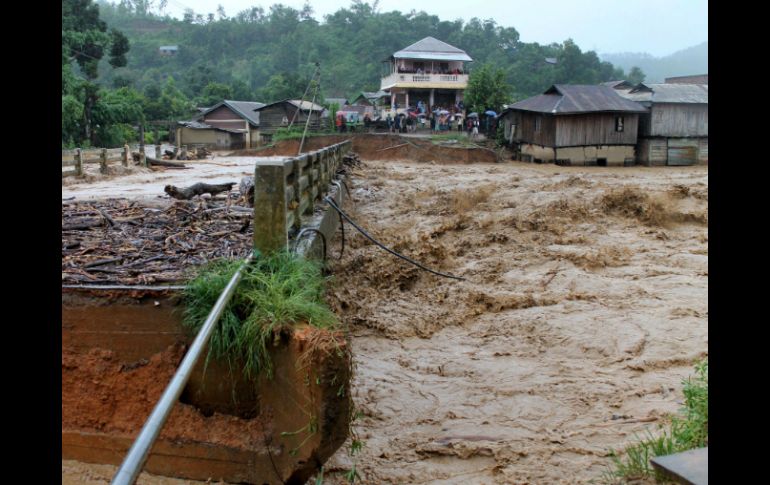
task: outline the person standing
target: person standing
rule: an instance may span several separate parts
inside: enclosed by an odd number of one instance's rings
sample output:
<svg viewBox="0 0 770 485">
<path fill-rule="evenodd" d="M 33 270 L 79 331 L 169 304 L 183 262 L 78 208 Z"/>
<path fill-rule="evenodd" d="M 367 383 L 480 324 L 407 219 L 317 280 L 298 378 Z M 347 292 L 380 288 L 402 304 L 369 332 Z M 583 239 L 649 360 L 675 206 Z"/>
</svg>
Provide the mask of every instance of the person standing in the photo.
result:
<svg viewBox="0 0 770 485">
<path fill-rule="evenodd" d="M 472 136 L 473 140 L 474 139 L 478 138 L 479 132 L 479 120 L 477 119 L 475 119 L 473 123 Z"/>
<path fill-rule="evenodd" d="M 401 126 L 400 122 L 401 120 L 400 116 L 396 115 L 394 123 L 396 133 L 400 133 Z"/>
<path fill-rule="evenodd" d="M 393 121 L 390 114 L 388 114 L 386 119 L 388 131 L 391 132 L 393 131 Z"/>
</svg>

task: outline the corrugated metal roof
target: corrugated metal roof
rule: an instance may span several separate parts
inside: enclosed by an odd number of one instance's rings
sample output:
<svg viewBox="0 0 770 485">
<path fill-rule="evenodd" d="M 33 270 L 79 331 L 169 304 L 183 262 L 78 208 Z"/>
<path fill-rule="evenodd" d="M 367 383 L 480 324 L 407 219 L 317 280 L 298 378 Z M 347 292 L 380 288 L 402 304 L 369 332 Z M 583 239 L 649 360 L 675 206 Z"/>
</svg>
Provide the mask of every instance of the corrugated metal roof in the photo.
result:
<svg viewBox="0 0 770 485">
<path fill-rule="evenodd" d="M 393 58 L 422 59 L 448 60 L 465 61 L 472 61 L 472 58 L 464 51 L 432 37 L 427 37 L 393 54 Z"/>
<path fill-rule="evenodd" d="M 641 83 L 632 89 L 627 91 L 620 91 L 619 94 L 628 99 L 639 102 L 668 103 L 708 104 L 708 85 L 704 84 L 647 84 Z"/>
<path fill-rule="evenodd" d="M 194 121 L 179 121 L 178 124 L 187 128 L 194 129 L 198 130 L 209 129 L 217 130 L 232 133 L 243 133 L 247 130 L 243 129 L 231 129 L 213 126 L 208 124 L 192 120 Z"/>
<path fill-rule="evenodd" d="M 160 46 L 159 49 L 164 50 L 178 50 L 178 46 L 176 45 L 170 45 L 168 46 Z"/>
<path fill-rule="evenodd" d="M 302 105 L 300 109 L 304 111 L 311 110 L 311 105 L 313 111 L 323 111 L 326 109 L 324 107 L 310 101 L 302 101 Z M 289 103 L 296 107 L 300 107 L 301 100 L 283 100 L 263 105 L 255 109 L 260 111 L 261 109 L 283 103 Z"/>
<path fill-rule="evenodd" d="M 611 87 L 615 89 L 623 89 L 627 88 L 629 89 L 634 87 L 635 86 L 631 83 L 625 80 L 614 80 L 616 81 L 611 81 L 600 83 L 602 85 Z"/>
<path fill-rule="evenodd" d="M 646 108 L 640 104 L 622 97 L 611 87 L 600 85 L 554 85 L 543 94 L 512 104 L 508 109 L 513 109 L 556 114 L 564 114 L 598 112 L 647 112 Z"/>
<path fill-rule="evenodd" d="M 545 62 L 549 64 L 557 64 L 558 61 L 557 58 L 551 58 L 548 57 L 544 58 Z"/>
<path fill-rule="evenodd" d="M 254 110 L 264 106 L 264 103 L 244 101 L 225 100 L 219 103 L 203 112 L 197 119 L 200 120 L 208 113 L 224 105 L 243 118 L 256 126 L 259 126 L 259 113 L 254 111 Z"/>
<path fill-rule="evenodd" d="M 346 98 L 326 98 L 326 102 L 332 104 L 336 103 L 340 106 L 344 106 L 347 102 Z"/>
<path fill-rule="evenodd" d="M 310 101 L 294 100 L 288 100 L 289 103 L 303 110 L 323 111 L 326 108 Z"/>
</svg>

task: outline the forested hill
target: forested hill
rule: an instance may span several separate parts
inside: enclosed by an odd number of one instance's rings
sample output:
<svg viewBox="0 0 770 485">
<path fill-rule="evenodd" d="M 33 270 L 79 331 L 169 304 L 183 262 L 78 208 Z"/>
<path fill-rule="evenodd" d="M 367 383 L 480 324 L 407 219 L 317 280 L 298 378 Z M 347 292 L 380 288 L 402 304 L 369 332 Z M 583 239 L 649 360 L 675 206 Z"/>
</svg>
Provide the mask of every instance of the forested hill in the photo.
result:
<svg viewBox="0 0 770 485">
<path fill-rule="evenodd" d="M 703 74 L 708 73 L 708 40 L 700 44 L 678 51 L 670 55 L 658 58 L 645 53 L 621 53 L 601 54 L 601 58 L 623 69 L 630 70 L 632 66 L 639 66 L 646 75 L 646 80 L 650 82 L 663 82 L 666 77 Z"/>
<path fill-rule="evenodd" d="M 170 74 L 178 88 L 191 99 L 200 97 L 209 83 L 220 83 L 229 86 L 231 98 L 256 100 L 267 102 L 301 94 L 317 60 L 321 64 L 323 96 L 328 97 L 351 97 L 363 90 L 374 91 L 378 89 L 384 60 L 393 53 L 427 36 L 432 36 L 465 50 L 475 61 L 475 66 L 488 62 L 504 69 L 515 100 L 541 93 L 552 83 L 595 83 L 623 77 L 610 63 L 602 63 L 595 52 L 584 52 L 568 38 L 561 44 L 542 45 L 521 42 L 516 28 L 497 25 L 493 20 L 449 21 L 424 13 L 378 12 L 369 4 L 358 0 L 319 21 L 313 19 L 311 6 L 298 10 L 278 4 L 265 9 L 258 7 L 239 12 L 218 11 L 204 16 L 190 13 L 182 20 L 145 13 L 147 1 L 123 0 L 118 4 L 100 3 L 100 16 L 108 25 L 122 31 L 130 41 L 127 66 L 113 70 L 105 64 L 101 66 L 99 83 L 107 87 L 130 86 L 145 94 L 158 92 Z M 158 49 L 161 45 L 178 45 L 177 56 L 161 56 Z M 557 58 L 556 64 L 546 62 L 545 58 Z"/>
</svg>

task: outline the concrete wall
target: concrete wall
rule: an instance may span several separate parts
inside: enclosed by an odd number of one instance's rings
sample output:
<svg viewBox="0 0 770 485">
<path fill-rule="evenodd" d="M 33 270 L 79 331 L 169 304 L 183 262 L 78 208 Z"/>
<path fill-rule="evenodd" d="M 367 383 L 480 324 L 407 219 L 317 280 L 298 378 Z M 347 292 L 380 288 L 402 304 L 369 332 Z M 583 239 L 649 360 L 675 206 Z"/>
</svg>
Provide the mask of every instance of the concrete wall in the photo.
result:
<svg viewBox="0 0 770 485">
<path fill-rule="evenodd" d="M 192 129 L 186 127 L 182 127 L 179 131 L 179 136 L 178 145 L 191 144 L 204 144 L 217 145 L 217 130 L 209 129 L 206 130 Z"/>
<path fill-rule="evenodd" d="M 520 144 L 520 159 L 527 161 L 533 161 L 536 159 L 542 160 L 544 162 L 551 162 L 555 161 L 555 152 L 553 148 L 540 146 L 541 145 L 527 144 Z"/>
<path fill-rule="evenodd" d="M 556 150 L 556 160 L 562 161 L 566 164 L 571 165 L 596 165 L 599 158 L 606 159 L 607 166 L 622 166 L 635 163 L 635 147 L 632 145 L 606 145 L 602 146 L 589 146 L 558 148 Z"/>
</svg>

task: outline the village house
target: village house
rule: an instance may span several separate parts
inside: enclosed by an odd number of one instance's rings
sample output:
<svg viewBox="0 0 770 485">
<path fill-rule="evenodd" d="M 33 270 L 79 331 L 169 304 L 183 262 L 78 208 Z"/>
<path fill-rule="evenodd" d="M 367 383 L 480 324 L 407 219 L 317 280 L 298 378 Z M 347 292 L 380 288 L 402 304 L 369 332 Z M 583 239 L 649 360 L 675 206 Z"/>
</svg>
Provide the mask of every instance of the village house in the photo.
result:
<svg viewBox="0 0 770 485">
<path fill-rule="evenodd" d="M 308 129 L 312 131 L 318 131 L 321 127 L 321 118 L 326 108 L 310 101 L 292 100 L 283 100 L 258 107 L 254 111 L 259 115 L 260 125 L 261 139 L 263 143 L 270 142 L 276 131 L 281 128 L 287 128 L 294 121 L 293 126 L 303 130 L 309 116 L 310 120 Z"/>
<path fill-rule="evenodd" d="M 265 105 L 258 102 L 225 100 L 207 109 L 191 121 L 182 121 L 178 123 L 176 140 L 178 145 L 202 145 L 211 147 L 236 149 L 257 147 L 259 143 L 260 125 L 259 114 L 253 110 Z"/>
<path fill-rule="evenodd" d="M 382 108 L 390 108 L 391 97 L 390 93 L 381 90 L 376 92 L 368 92 L 362 91 L 359 96 L 354 99 L 350 104 L 352 106 L 361 106 L 365 107 L 364 112 L 369 114 L 371 118 L 374 118 L 380 116 Z"/>
<path fill-rule="evenodd" d="M 178 46 L 174 45 L 171 45 L 167 46 L 160 46 L 159 48 L 159 52 L 161 56 L 173 56 L 177 54 L 178 52 Z"/>
<path fill-rule="evenodd" d="M 682 83 L 652 84 L 641 83 L 630 89 L 616 88 L 617 92 L 625 98 L 639 103 L 650 110 L 640 117 L 639 138 L 637 146 L 637 158 L 640 163 L 646 165 L 691 165 L 697 163 L 708 163 L 708 84 L 686 84 Z"/>
<path fill-rule="evenodd" d="M 500 116 L 499 122 L 504 128 L 504 135 L 520 160 L 540 162 L 553 162 L 564 165 L 632 165 L 635 161 L 635 149 L 640 114 L 645 113 L 646 108 L 635 102 L 622 97 L 611 87 L 600 85 L 554 85 L 542 94 L 510 105 Z"/>
<path fill-rule="evenodd" d="M 330 106 L 334 104 L 341 108 L 349 104 L 346 98 L 326 97 L 328 98 L 325 98 L 326 103 L 325 104 Z"/>
<path fill-rule="evenodd" d="M 421 100 L 428 110 L 438 106 L 448 110 L 463 101 L 463 95 L 468 83 L 468 73 L 465 63 L 472 62 L 472 58 L 464 51 L 432 37 L 427 37 L 395 53 L 383 62 L 385 72 L 381 80 L 381 90 L 390 94 L 390 111 L 395 111 L 397 106 L 400 113 L 406 108 L 416 106 Z"/>
</svg>

